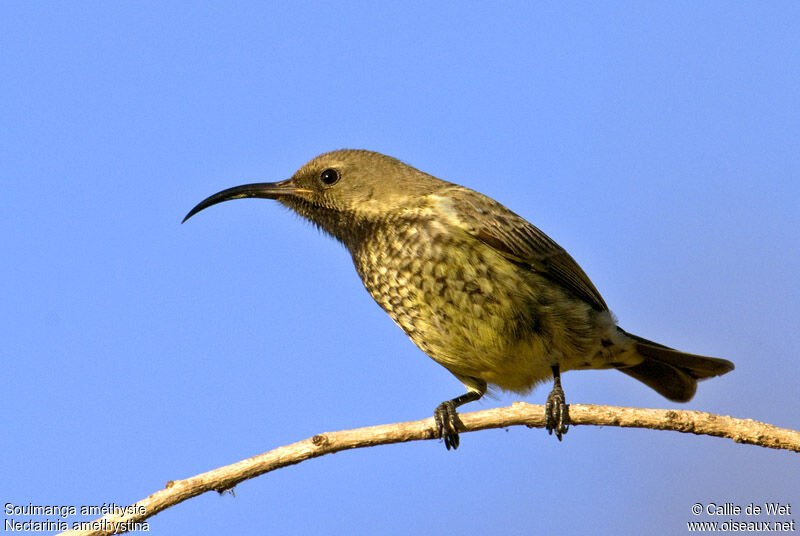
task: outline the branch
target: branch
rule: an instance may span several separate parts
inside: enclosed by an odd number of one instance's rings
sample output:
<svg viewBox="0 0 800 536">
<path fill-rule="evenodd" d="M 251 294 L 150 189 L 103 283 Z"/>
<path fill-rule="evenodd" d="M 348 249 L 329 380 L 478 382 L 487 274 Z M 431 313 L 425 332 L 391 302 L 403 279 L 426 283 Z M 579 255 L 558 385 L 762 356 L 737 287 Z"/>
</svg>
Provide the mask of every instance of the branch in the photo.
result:
<svg viewBox="0 0 800 536">
<path fill-rule="evenodd" d="M 183 480 L 169 481 L 164 488 L 128 507 L 124 513 L 110 514 L 92 522 L 92 527 L 85 530 L 72 530 L 60 533 L 64 535 L 98 536 L 125 532 L 136 528 L 135 523 L 140 522 L 163 510 L 193 497 L 212 490 L 223 493 L 241 482 L 282 467 L 299 463 L 305 460 L 348 449 L 437 438 L 433 418 L 416 421 L 382 425 L 320 434 L 296 443 L 280 447 L 260 455 Z M 746 419 L 739 419 L 702 412 L 573 404 L 568 407 L 571 425 L 616 426 L 634 428 L 646 428 L 729 438 L 736 442 L 800 452 L 800 432 Z M 458 414 L 462 422 L 459 431 L 464 432 L 521 425 L 544 428 L 544 406 L 517 402 L 508 407 Z"/>
</svg>

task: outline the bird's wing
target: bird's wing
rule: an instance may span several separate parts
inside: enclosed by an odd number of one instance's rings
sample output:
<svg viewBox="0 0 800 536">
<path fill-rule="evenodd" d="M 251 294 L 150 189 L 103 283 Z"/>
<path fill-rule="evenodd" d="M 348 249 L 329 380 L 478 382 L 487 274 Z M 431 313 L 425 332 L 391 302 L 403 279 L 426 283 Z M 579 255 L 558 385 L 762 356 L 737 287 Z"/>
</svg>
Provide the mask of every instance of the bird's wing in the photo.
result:
<svg viewBox="0 0 800 536">
<path fill-rule="evenodd" d="M 584 300 L 597 310 L 609 310 L 600 294 L 588 277 L 573 258 L 560 246 L 542 231 L 499 203 L 474 191 L 464 189 L 450 190 L 446 195 L 468 232 L 513 262 L 523 265 L 560 285 L 579 298 Z"/>
</svg>

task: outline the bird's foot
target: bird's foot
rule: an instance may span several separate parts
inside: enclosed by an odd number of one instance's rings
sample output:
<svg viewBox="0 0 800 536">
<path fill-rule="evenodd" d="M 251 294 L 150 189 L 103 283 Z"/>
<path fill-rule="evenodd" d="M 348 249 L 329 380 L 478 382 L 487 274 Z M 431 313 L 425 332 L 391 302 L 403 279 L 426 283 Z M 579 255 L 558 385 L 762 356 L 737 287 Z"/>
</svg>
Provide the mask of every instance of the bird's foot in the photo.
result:
<svg viewBox="0 0 800 536">
<path fill-rule="evenodd" d="M 545 409 L 545 425 L 550 435 L 554 433 L 560 442 L 562 439 L 562 435 L 567 433 L 569 422 L 568 406 L 565 400 L 565 395 L 559 380 L 554 386 L 547 399 Z"/>
<path fill-rule="evenodd" d="M 457 429 L 459 421 L 456 409 L 456 405 L 453 400 L 449 400 L 438 405 L 434 412 L 434 418 L 439 437 L 444 440 L 447 450 L 453 449 L 457 449 L 459 445 L 459 435 Z"/>
</svg>

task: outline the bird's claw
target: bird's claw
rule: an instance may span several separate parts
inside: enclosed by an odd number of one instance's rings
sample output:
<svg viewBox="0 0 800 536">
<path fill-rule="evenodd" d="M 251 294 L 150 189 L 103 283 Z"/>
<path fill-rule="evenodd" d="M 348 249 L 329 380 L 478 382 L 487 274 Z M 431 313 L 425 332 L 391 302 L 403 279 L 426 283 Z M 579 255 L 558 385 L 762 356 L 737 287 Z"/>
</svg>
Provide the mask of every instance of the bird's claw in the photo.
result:
<svg viewBox="0 0 800 536">
<path fill-rule="evenodd" d="M 555 434 L 560 442 L 562 439 L 562 435 L 567 433 L 568 429 L 569 421 L 568 407 L 565 401 L 565 397 L 564 392 L 560 385 L 555 385 L 547 398 L 545 409 L 545 426 L 549 434 Z"/>
<path fill-rule="evenodd" d="M 453 449 L 457 449 L 459 445 L 459 435 L 457 429 L 459 421 L 457 416 L 456 407 L 453 401 L 445 401 L 438 405 L 434 412 L 434 418 L 438 435 L 444 442 L 447 450 Z"/>
</svg>

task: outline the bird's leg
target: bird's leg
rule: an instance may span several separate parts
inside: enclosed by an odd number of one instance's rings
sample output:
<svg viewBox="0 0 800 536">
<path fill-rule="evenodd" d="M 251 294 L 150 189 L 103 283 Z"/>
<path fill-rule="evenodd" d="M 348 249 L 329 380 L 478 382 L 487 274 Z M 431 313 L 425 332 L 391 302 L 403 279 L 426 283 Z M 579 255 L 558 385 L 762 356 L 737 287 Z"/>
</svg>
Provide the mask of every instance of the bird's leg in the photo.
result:
<svg viewBox="0 0 800 536">
<path fill-rule="evenodd" d="M 447 450 L 453 449 L 457 449 L 459 445 L 459 436 L 457 428 L 460 423 L 457 413 L 456 408 L 466 403 L 475 401 L 481 398 L 483 393 L 476 391 L 470 391 L 462 395 L 442 403 L 437 406 L 434 412 L 434 418 L 439 436 L 444 440 Z"/>
<path fill-rule="evenodd" d="M 553 388 L 547 398 L 545 412 L 545 425 L 549 434 L 555 433 L 560 442 L 562 439 L 562 435 L 567 433 L 568 429 L 569 421 L 568 407 L 565 401 L 565 395 L 561 385 L 560 374 L 560 369 L 558 365 L 554 365 L 552 368 L 554 380 Z"/>
</svg>

